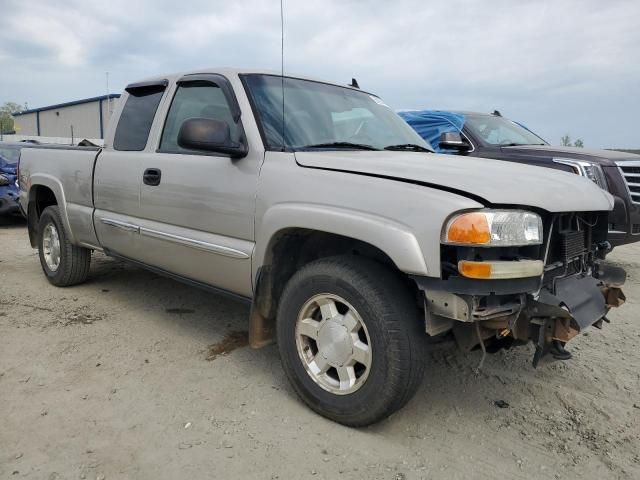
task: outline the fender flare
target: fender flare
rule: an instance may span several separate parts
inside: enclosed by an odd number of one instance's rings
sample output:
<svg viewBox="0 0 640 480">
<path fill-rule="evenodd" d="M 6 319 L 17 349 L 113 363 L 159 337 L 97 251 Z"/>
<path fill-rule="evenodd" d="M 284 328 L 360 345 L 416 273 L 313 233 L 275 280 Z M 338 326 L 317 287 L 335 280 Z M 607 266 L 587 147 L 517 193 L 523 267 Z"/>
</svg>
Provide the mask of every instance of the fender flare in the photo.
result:
<svg viewBox="0 0 640 480">
<path fill-rule="evenodd" d="M 388 255 L 398 269 L 406 273 L 427 276 L 428 271 L 422 250 L 416 237 L 409 227 L 395 220 L 359 211 L 331 206 L 301 203 L 282 203 L 271 207 L 263 216 L 259 227 L 253 259 L 253 278 L 256 278 L 257 271 L 263 265 L 272 241 L 281 231 L 293 228 L 299 228 L 336 234 L 355 239 L 372 245 Z"/>
<path fill-rule="evenodd" d="M 388 256 L 398 269 L 404 272 L 419 275 L 427 275 L 427 267 L 422 250 L 415 236 L 408 226 L 394 220 L 360 211 L 316 204 L 296 203 L 281 203 L 270 208 L 263 216 L 258 231 L 256 246 L 252 258 L 252 276 L 254 280 L 254 295 L 250 314 L 249 343 L 254 348 L 260 348 L 275 341 L 275 322 L 273 317 L 265 312 L 263 301 L 272 307 L 270 296 L 270 275 L 262 280 L 264 268 L 268 269 L 270 265 L 265 265 L 265 260 L 269 254 L 269 250 L 281 232 L 292 229 L 303 229 L 335 234 L 361 241 L 376 247 Z"/>
<path fill-rule="evenodd" d="M 38 173 L 31 175 L 30 180 L 28 201 L 29 203 L 35 200 L 33 196 L 35 191 L 34 187 L 41 186 L 49 188 L 54 194 L 60 212 L 64 227 L 71 243 L 76 243 L 74 235 L 70 225 L 66 207 L 66 198 L 62 184 L 58 179 L 51 175 L 47 174 Z"/>
</svg>

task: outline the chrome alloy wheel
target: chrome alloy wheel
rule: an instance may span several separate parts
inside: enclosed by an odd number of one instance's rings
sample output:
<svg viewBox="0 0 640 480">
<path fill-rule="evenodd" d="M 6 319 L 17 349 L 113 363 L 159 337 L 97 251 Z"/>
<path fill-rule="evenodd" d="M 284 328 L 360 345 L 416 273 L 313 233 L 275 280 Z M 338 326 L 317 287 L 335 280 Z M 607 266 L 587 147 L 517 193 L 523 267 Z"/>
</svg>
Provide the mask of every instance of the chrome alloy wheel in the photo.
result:
<svg viewBox="0 0 640 480">
<path fill-rule="evenodd" d="M 53 222 L 46 225 L 43 234 L 42 241 L 43 255 L 47 266 L 50 271 L 55 272 L 58 270 L 60 264 L 61 254 L 60 240 L 58 232 Z"/>
<path fill-rule="evenodd" d="M 364 322 L 353 306 L 339 296 L 325 293 L 314 296 L 305 303 L 298 314 L 295 333 L 297 350 L 301 360 L 309 376 L 321 387 L 328 392 L 339 395 L 347 395 L 356 391 L 366 382 L 372 363 L 371 341 Z"/>
</svg>

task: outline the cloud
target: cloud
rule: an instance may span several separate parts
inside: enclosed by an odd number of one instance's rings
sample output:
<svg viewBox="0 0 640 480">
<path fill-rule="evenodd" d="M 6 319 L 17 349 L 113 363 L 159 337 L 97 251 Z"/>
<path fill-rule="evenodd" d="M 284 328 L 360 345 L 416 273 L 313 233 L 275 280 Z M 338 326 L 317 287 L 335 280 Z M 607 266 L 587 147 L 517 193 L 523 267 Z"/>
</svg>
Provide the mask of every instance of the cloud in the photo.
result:
<svg viewBox="0 0 640 480">
<path fill-rule="evenodd" d="M 76 67 L 84 64 L 92 46 L 100 43 L 115 33 L 114 28 L 103 24 L 98 17 L 86 15 L 83 11 L 60 9 L 58 5 L 53 5 L 43 2 L 25 3 L 15 3 L 15 8 L 4 9 L 4 20 L 0 24 L 5 44 L 17 47 L 18 52 L 21 45 L 34 52 L 40 51 L 40 60 L 47 61 L 53 61 L 63 67 Z"/>
<path fill-rule="evenodd" d="M 497 108 L 556 142 L 566 131 L 594 146 L 640 146 L 634 125 L 640 101 L 640 64 L 634 61 L 640 46 L 640 32 L 636 20 L 640 15 L 640 3 L 621 0 L 604 2 L 593 0 L 525 1 L 497 0 L 489 3 L 466 0 L 427 2 L 420 0 L 323 1 L 285 0 L 285 69 L 346 84 L 354 75 L 363 87 L 380 94 L 396 108 L 445 108 L 488 110 Z M 208 0 L 185 1 L 176 5 L 175 0 L 92 0 L 26 1 L 0 0 L 0 101 L 14 100 L 36 106 L 105 93 L 105 71 L 110 72 L 112 90 L 149 75 L 216 65 L 280 69 L 280 1 L 243 0 L 235 2 Z"/>
</svg>

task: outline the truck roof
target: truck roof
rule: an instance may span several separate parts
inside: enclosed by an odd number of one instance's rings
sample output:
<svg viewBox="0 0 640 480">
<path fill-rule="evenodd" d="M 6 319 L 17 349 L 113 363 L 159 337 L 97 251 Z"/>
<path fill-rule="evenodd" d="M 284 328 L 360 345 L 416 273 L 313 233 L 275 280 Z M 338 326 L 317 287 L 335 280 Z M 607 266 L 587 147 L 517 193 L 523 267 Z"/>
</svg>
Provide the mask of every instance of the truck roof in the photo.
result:
<svg viewBox="0 0 640 480">
<path fill-rule="evenodd" d="M 176 72 L 164 75 L 158 75 L 151 77 L 147 77 L 131 84 L 146 82 L 158 82 L 164 80 L 172 82 L 186 75 L 203 74 L 218 74 L 229 77 L 245 74 L 254 74 L 273 75 L 280 76 L 282 72 L 275 70 L 252 68 L 218 67 L 209 67 L 186 71 Z M 359 91 L 364 91 L 345 83 L 343 84 L 332 81 L 311 77 L 304 75 L 289 72 L 285 72 L 284 77 L 300 79 L 318 82 L 348 88 Z M 344 79 L 349 81 L 352 79 Z"/>
</svg>

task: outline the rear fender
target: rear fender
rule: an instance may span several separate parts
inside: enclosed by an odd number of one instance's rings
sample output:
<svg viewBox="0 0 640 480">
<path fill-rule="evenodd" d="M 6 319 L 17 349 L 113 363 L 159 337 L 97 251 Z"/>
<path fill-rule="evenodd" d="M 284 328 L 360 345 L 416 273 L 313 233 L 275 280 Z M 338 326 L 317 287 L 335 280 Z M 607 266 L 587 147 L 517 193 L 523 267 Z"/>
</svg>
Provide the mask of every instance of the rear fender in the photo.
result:
<svg viewBox="0 0 640 480">
<path fill-rule="evenodd" d="M 35 214 L 35 209 L 28 208 L 32 203 L 35 204 L 36 198 L 35 199 L 37 189 L 33 187 L 42 186 L 49 188 L 53 193 L 56 199 L 57 206 L 58 206 L 65 231 L 71 243 L 76 243 L 75 237 L 70 225 L 66 205 L 67 205 L 62 184 L 58 179 L 51 175 L 47 174 L 35 174 L 30 177 L 30 186 L 28 196 L 28 205 L 27 211 L 30 218 L 32 215 L 32 210 Z M 31 225 L 31 220 L 29 220 L 29 225 Z"/>
</svg>

